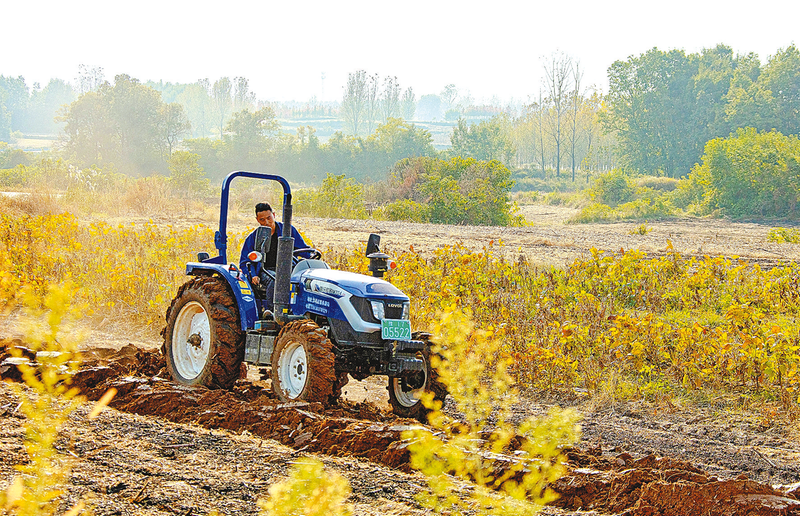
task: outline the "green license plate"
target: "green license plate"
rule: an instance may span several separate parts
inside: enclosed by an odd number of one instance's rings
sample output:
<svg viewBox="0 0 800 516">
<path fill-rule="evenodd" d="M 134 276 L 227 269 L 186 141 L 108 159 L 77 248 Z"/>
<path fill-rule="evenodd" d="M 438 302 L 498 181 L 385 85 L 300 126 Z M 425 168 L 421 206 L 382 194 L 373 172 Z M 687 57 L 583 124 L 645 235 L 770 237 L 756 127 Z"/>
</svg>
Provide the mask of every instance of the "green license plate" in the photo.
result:
<svg viewBox="0 0 800 516">
<path fill-rule="evenodd" d="M 381 319 L 381 333 L 382 339 L 389 340 L 402 340 L 407 341 L 411 340 L 411 331 L 410 320 Z"/>
</svg>

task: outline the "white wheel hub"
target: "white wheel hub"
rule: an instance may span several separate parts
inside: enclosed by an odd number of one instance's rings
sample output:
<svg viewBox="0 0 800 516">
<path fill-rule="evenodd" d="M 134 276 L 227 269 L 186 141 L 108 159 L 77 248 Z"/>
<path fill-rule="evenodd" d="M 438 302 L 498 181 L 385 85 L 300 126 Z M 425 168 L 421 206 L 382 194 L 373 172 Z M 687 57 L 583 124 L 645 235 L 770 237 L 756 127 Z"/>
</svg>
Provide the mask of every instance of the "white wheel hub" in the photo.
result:
<svg viewBox="0 0 800 516">
<path fill-rule="evenodd" d="M 279 358 L 278 366 L 279 372 L 280 386 L 289 398 L 294 399 L 300 396 L 304 389 L 308 378 L 307 356 L 304 346 L 297 342 L 290 342 L 284 349 Z"/>
<path fill-rule="evenodd" d="M 423 370 L 424 380 L 421 387 L 416 389 L 412 389 L 408 391 L 403 391 L 402 384 L 402 379 L 394 377 L 390 379 L 396 400 L 403 406 L 409 408 L 414 406 L 419 402 L 424 391 L 424 387 L 427 383 L 427 376 L 426 371 Z"/>
<path fill-rule="evenodd" d="M 193 301 L 183 306 L 175 321 L 171 342 L 173 359 L 177 373 L 186 380 L 194 380 L 202 373 L 209 358 L 211 340 L 210 321 L 207 313 L 200 303 Z"/>
</svg>

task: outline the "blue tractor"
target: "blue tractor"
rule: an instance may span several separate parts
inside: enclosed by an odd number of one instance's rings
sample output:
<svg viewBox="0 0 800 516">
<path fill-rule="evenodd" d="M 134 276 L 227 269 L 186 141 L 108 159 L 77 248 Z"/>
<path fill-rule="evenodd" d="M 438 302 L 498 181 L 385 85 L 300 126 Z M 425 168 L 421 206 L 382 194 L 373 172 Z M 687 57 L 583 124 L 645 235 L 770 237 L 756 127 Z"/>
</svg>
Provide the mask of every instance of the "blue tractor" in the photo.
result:
<svg viewBox="0 0 800 516">
<path fill-rule="evenodd" d="M 294 240 L 291 236 L 292 198 L 289 184 L 283 177 L 253 172 L 239 171 L 228 174 L 222 185 L 219 229 L 215 235 L 216 256 L 198 252 L 198 261 L 187 263 L 186 272 L 192 278 L 181 286 L 167 311 L 162 350 L 166 357 L 167 369 L 176 382 L 187 385 L 202 385 L 212 388 L 230 388 L 241 376 L 244 364 L 269 367 L 273 393 L 281 400 L 335 404 L 350 376 L 359 380 L 374 375 L 388 375 L 389 401 L 396 415 L 424 420 L 427 413 L 419 397 L 426 390 L 442 401 L 447 391 L 431 367 L 429 334 L 412 332 L 409 318 L 410 300 L 404 293 L 382 278 L 390 258 L 379 250 L 379 235 L 370 235 L 366 251 L 372 276 L 330 269 L 316 249 L 294 249 Z M 267 310 L 266 293 L 252 282 L 253 269 L 227 263 L 227 215 L 230 184 L 235 177 L 247 177 L 279 182 L 283 189 L 283 235 L 279 236 L 274 281 L 273 311 Z M 269 227 L 256 229 L 257 247 L 269 239 Z M 248 257 L 254 265 L 264 258 L 265 253 L 256 251 Z"/>
</svg>

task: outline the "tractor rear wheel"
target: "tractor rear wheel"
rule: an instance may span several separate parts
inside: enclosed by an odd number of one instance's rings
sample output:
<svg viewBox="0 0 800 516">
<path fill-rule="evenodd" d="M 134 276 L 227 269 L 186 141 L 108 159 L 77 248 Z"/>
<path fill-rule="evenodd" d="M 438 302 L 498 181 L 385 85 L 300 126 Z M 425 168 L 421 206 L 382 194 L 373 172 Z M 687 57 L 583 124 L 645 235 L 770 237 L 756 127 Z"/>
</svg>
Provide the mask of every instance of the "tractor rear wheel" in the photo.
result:
<svg viewBox="0 0 800 516">
<path fill-rule="evenodd" d="M 332 344 L 325 331 L 309 318 L 288 323 L 281 331 L 277 339 L 272 356 L 272 367 L 271 375 L 273 392 L 283 401 L 296 401 L 319 402 L 326 405 L 331 402 L 337 380 L 334 368 L 335 357 Z"/>
<path fill-rule="evenodd" d="M 181 286 L 166 314 L 166 326 L 162 332 L 164 339 L 162 350 L 166 357 L 167 369 L 174 381 L 186 385 L 201 385 L 212 388 L 230 388 L 240 376 L 244 355 L 244 341 L 239 320 L 239 311 L 235 300 L 226 283 L 220 278 L 203 276 L 193 278 Z"/>
<path fill-rule="evenodd" d="M 446 386 L 438 380 L 438 372 L 430 365 L 430 334 L 418 332 L 412 335 L 413 340 L 421 340 L 425 342 L 425 348 L 416 355 L 424 361 L 424 369 L 405 378 L 405 391 L 402 378 L 390 377 L 388 388 L 390 404 L 395 414 L 401 417 L 412 418 L 427 424 L 427 417 L 430 411 L 421 401 L 421 394 L 426 391 L 433 393 L 434 399 L 443 403 L 447 394 Z"/>
</svg>

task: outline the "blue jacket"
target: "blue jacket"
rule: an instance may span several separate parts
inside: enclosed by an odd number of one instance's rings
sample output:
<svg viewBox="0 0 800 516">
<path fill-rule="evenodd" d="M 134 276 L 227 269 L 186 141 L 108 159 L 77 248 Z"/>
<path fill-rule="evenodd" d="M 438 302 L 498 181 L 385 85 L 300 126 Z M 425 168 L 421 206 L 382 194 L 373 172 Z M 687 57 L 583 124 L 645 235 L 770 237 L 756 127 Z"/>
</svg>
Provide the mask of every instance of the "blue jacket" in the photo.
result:
<svg viewBox="0 0 800 516">
<path fill-rule="evenodd" d="M 239 268 L 244 270 L 249 262 L 248 257 L 249 253 L 255 250 L 255 239 L 256 231 L 254 230 L 244 241 L 240 257 Z M 294 249 L 300 249 L 309 247 L 295 227 L 292 225 L 292 236 L 294 239 Z M 282 236 L 283 226 L 282 222 L 276 222 L 276 232 L 278 236 Z M 261 265 L 260 262 L 253 273 L 257 275 L 260 271 Z M 307 253 L 301 253 L 304 255 Z"/>
</svg>

